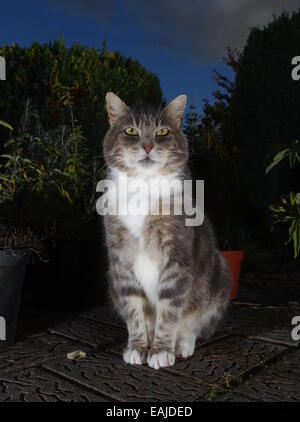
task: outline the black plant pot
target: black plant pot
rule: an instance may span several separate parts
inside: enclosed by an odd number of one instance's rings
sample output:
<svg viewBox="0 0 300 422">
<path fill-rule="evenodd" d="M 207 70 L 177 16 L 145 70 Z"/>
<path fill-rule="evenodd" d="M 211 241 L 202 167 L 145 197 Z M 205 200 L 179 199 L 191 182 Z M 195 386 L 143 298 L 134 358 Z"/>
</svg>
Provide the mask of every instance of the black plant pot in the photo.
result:
<svg viewBox="0 0 300 422">
<path fill-rule="evenodd" d="M 9 252 L 0 250 L 0 351 L 13 343 L 15 337 L 18 315 L 22 292 L 26 266 L 29 260 L 29 256 L 26 252 L 22 251 Z"/>
</svg>

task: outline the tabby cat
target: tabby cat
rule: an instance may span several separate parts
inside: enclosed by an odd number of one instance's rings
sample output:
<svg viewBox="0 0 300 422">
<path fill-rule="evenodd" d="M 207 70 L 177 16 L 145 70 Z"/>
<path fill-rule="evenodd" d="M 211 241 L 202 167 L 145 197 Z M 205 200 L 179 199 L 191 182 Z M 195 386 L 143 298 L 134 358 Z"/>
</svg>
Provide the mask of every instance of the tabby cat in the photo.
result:
<svg viewBox="0 0 300 422">
<path fill-rule="evenodd" d="M 104 220 L 109 260 L 110 293 L 114 306 L 126 323 L 128 330 L 128 344 L 123 354 L 124 362 L 139 365 L 146 363 L 151 367 L 157 369 L 174 365 L 176 356 L 187 358 L 193 355 L 197 338 L 206 339 L 214 333 L 228 306 L 230 285 L 227 267 L 224 260 L 216 246 L 215 236 L 209 221 L 205 216 L 202 226 L 186 226 L 185 215 L 165 215 L 161 212 L 157 215 L 105 215 Z M 182 183 L 190 177 L 187 166 L 188 156 L 188 142 L 180 128 L 186 102 L 186 95 L 179 96 L 162 110 L 131 109 L 113 93 L 107 93 L 106 104 L 110 126 L 104 140 L 104 155 L 108 170 L 108 177 L 118 188 L 122 177 L 130 181 L 143 179 L 148 184 L 155 176 L 169 181 L 178 180 Z M 118 206 L 129 198 L 119 192 Z M 157 200 L 161 202 L 165 199 L 160 195 Z"/>
</svg>

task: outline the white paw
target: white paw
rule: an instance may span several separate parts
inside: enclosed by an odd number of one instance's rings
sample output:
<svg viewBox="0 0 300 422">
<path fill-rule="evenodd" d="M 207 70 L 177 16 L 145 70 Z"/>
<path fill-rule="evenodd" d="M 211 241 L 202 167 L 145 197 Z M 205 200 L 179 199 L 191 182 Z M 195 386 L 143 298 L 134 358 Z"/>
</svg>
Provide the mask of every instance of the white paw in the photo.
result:
<svg viewBox="0 0 300 422">
<path fill-rule="evenodd" d="M 182 358 L 186 358 L 190 357 L 194 354 L 195 346 L 195 338 L 192 337 L 188 339 L 184 339 L 180 340 L 177 346 L 176 350 L 176 354 L 177 356 L 181 356 Z"/>
<path fill-rule="evenodd" d="M 141 353 L 137 350 L 133 349 L 125 349 L 123 354 L 123 358 L 125 362 L 130 364 L 133 365 L 142 365 L 142 357 Z"/>
<path fill-rule="evenodd" d="M 175 355 L 171 353 L 164 351 L 163 351 L 150 355 L 149 353 L 147 360 L 148 366 L 155 369 L 158 369 L 162 367 L 166 367 L 173 366 L 175 362 Z"/>
</svg>

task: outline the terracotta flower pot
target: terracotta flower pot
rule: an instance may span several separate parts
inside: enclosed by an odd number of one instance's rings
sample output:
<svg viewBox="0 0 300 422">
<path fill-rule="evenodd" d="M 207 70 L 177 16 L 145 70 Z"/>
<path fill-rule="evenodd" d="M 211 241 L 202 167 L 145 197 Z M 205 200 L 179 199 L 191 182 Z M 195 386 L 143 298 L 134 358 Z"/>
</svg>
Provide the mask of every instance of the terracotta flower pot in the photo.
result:
<svg viewBox="0 0 300 422">
<path fill-rule="evenodd" d="M 231 276 L 232 284 L 232 286 L 230 294 L 230 299 L 232 300 L 236 298 L 238 293 L 239 285 L 240 273 L 241 263 L 244 255 L 244 251 L 242 250 L 235 250 L 231 251 L 223 251 L 221 252 L 223 256 L 226 260 L 227 261 Z"/>
</svg>

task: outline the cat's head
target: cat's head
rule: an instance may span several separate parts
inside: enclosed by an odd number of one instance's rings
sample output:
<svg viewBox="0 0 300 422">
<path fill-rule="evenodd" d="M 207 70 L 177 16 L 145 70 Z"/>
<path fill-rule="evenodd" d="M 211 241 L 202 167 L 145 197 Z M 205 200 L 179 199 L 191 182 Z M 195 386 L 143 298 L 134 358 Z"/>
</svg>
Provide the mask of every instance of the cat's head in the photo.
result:
<svg viewBox="0 0 300 422">
<path fill-rule="evenodd" d="M 110 126 L 104 140 L 104 157 L 109 168 L 115 168 L 121 171 L 134 175 L 142 173 L 149 174 L 167 174 L 172 172 L 181 170 L 185 165 L 188 159 L 188 146 L 186 138 L 180 129 L 182 118 L 186 103 L 186 95 L 181 95 L 174 99 L 164 110 L 160 111 L 141 110 L 130 108 L 118 97 L 112 93 L 108 93 L 106 97 L 106 104 Z"/>
</svg>

